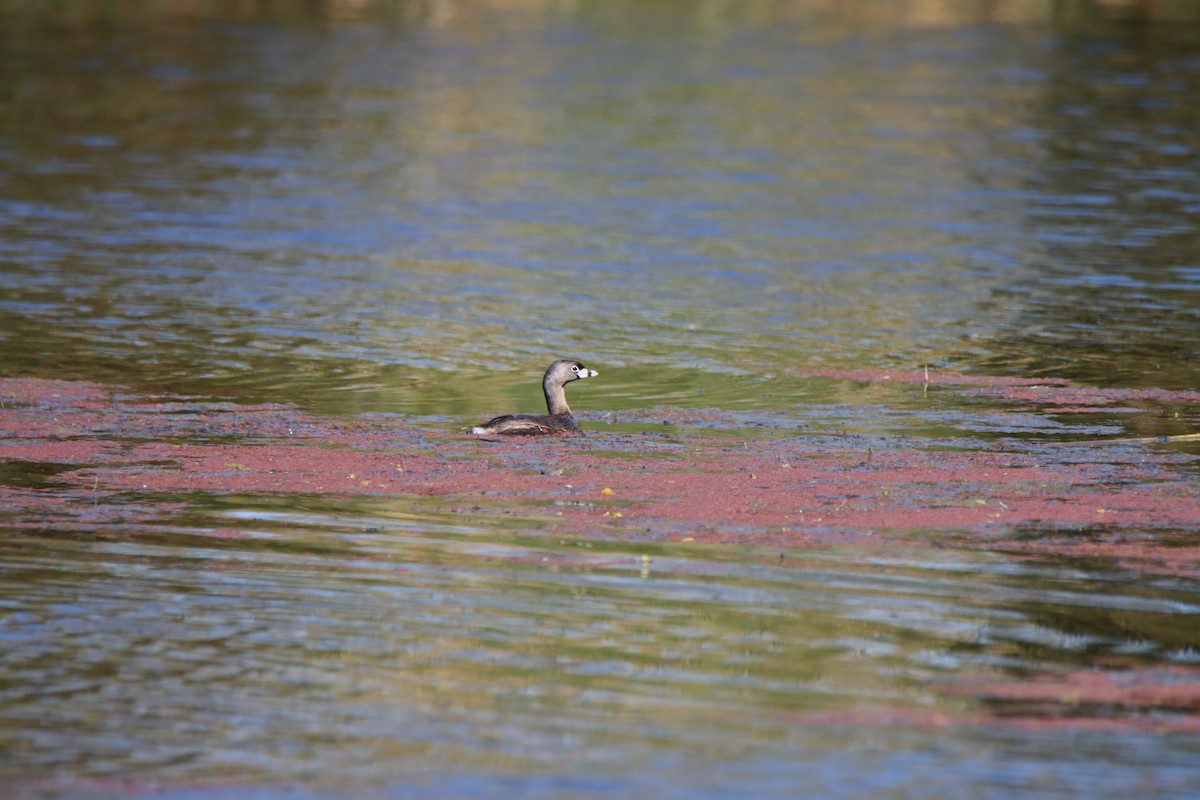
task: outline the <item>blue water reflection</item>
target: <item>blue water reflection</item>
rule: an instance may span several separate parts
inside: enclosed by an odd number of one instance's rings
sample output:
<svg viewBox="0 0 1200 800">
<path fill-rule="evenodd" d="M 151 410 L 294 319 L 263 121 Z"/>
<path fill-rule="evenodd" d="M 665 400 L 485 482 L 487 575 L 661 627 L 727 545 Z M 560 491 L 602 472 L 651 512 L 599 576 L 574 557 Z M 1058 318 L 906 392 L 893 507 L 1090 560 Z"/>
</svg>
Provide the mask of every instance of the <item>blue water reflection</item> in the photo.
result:
<svg viewBox="0 0 1200 800">
<path fill-rule="evenodd" d="M 698 369 L 771 371 L 776 365 L 988 368 L 1011 373 L 1033 370 L 1104 382 L 1186 386 L 1195 367 L 1194 217 L 1199 147 L 1193 102 L 1200 71 L 1177 30 L 1156 29 L 1142 41 L 1119 28 L 1086 37 L 1035 25 L 856 30 L 813 18 L 677 15 L 673 41 L 642 31 L 641 12 L 629 9 L 564 16 L 528 10 L 511 19 L 487 11 L 446 25 L 254 26 L 137 23 L 107 33 L 69 28 L 64 58 L 49 62 L 34 37 L 4 39 L 19 91 L 0 110 L 9 123 L 0 162 L 10 187 L 0 200 L 10 230 L 2 242 L 5 330 L 25 356 L 7 356 L 22 371 L 46 362 L 132 381 L 117 364 L 149 348 L 156 354 L 145 377 L 218 391 L 230 383 L 304 398 L 310 375 L 344 361 L 436 370 L 425 379 L 450 386 L 483 364 L 516 367 L 565 351 L 593 360 L 697 364 Z M 1147 352 L 1168 352 L 1171 362 L 1145 372 Z M 235 380 L 250 362 L 261 381 Z"/>
</svg>

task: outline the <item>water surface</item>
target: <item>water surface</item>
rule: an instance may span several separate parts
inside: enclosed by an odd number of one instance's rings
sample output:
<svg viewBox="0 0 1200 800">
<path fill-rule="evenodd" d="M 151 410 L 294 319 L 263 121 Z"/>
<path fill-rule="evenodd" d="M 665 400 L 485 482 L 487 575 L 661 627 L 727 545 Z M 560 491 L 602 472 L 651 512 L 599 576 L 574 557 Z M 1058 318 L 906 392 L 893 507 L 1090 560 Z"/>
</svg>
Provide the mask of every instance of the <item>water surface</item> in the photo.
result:
<svg viewBox="0 0 1200 800">
<path fill-rule="evenodd" d="M 1190 8 L 1164 2 L 1150 19 L 1063 3 L 855 4 L 851 11 L 815 3 L 280 3 L 240 10 L 218 4 L 0 3 L 0 376 L 98 382 L 124 391 L 122 402 L 182 402 L 152 413 L 207 418 L 263 401 L 343 419 L 376 416 L 407 435 L 435 437 L 495 412 L 538 409 L 537 377 L 553 357 L 574 355 L 602 373 L 570 396 L 591 427 L 633 436 L 680 424 L 730 441 L 840 433 L 875 443 L 903 435 L 944 448 L 1016 447 L 1014 442 L 1195 432 L 1200 322 L 1200 29 Z M 0 775 L 27 796 L 362 797 L 1185 797 L 1200 778 L 1194 705 L 1200 595 L 1188 574 L 1143 574 L 1107 559 L 1023 559 L 915 531 L 911 549 L 779 549 L 539 536 L 543 518 L 449 515 L 414 498 L 188 493 L 83 496 L 61 475 L 82 465 L 5 458 L 0 490 L 59 501 L 72 513 L 0 512 Z M 1079 383 L 1116 391 L 1105 409 L 878 379 L 925 370 Z M 1072 694 L 1094 672 L 1181 688 L 1185 698 L 1123 707 Z M 53 415 L 17 439 L 142 441 L 147 430 L 58 429 Z M 1054 702 L 1006 695 L 1006 683 L 1044 675 L 1068 686 Z M 1197 532 L 1144 526 L 1136 535 L 1185 547 Z M 1194 446 L 1147 455 L 1195 475 Z M 202 426 L 149 439 L 170 443 L 215 442 Z"/>
<path fill-rule="evenodd" d="M 998 24 L 965 14 L 903 26 L 869 14 L 839 16 L 772 6 L 712 16 L 700 7 L 585 5 L 570 13 L 537 4 L 506 12 L 481 5 L 446 16 L 414 7 L 332 17 L 96 12 L 69 16 L 15 6 L 0 37 L 9 87 L 0 106 L 0 145 L 4 359 L 8 372 L 66 372 L 166 388 L 326 403 L 329 396 L 421 415 L 447 406 L 470 415 L 495 402 L 468 384 L 491 369 L 535 374 L 551 355 L 570 353 L 604 367 L 682 365 L 704 380 L 816 367 L 956 368 L 1071 377 L 1108 384 L 1192 387 L 1198 350 L 1196 232 L 1200 71 L 1190 27 L 1074 20 L 1052 29 L 1034 12 L 1026 24 Z M 593 397 L 598 408 L 644 403 L 645 396 Z"/>
</svg>

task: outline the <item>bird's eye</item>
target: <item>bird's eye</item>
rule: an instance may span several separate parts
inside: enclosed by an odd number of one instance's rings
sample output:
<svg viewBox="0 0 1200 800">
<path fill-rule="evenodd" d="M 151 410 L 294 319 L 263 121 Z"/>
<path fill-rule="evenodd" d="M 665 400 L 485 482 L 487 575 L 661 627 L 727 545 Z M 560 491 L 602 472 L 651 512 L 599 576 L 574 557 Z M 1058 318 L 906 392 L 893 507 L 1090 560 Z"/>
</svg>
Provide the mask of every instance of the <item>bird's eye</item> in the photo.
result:
<svg viewBox="0 0 1200 800">
<path fill-rule="evenodd" d="M 577 365 L 572 365 L 571 368 L 572 371 L 577 373 L 578 371 L 579 373 L 580 367 Z"/>
</svg>

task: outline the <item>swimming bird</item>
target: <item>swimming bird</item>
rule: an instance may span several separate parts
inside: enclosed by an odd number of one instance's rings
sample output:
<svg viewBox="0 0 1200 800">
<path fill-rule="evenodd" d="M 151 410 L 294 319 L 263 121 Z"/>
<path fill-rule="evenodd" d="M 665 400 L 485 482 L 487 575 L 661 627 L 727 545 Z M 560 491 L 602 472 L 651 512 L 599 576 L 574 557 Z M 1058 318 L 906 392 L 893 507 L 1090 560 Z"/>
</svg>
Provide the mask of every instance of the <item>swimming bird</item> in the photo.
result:
<svg viewBox="0 0 1200 800">
<path fill-rule="evenodd" d="M 553 362 L 544 374 L 542 384 L 548 411 L 547 415 L 522 414 L 498 416 L 472 428 L 471 433 L 479 435 L 515 435 L 519 436 L 580 433 L 581 429 L 568 406 L 565 395 L 565 383 L 596 376 L 598 372 L 588 368 L 577 361 L 564 359 Z"/>
</svg>

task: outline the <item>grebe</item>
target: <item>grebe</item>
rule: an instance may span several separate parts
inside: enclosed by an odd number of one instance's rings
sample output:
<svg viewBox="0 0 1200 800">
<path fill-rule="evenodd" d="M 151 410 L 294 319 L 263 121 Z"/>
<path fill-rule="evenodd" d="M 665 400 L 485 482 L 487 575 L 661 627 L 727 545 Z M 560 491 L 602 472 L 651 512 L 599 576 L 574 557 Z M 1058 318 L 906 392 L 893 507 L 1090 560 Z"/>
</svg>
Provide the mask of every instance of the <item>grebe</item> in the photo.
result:
<svg viewBox="0 0 1200 800">
<path fill-rule="evenodd" d="M 543 378 L 543 388 L 548 411 L 547 415 L 520 414 L 499 416 L 470 429 L 474 435 L 536 435 L 577 433 L 581 430 L 566 401 L 564 386 L 569 382 L 596 376 L 599 372 L 587 368 L 577 361 L 569 360 L 556 360 L 546 371 Z"/>
</svg>

